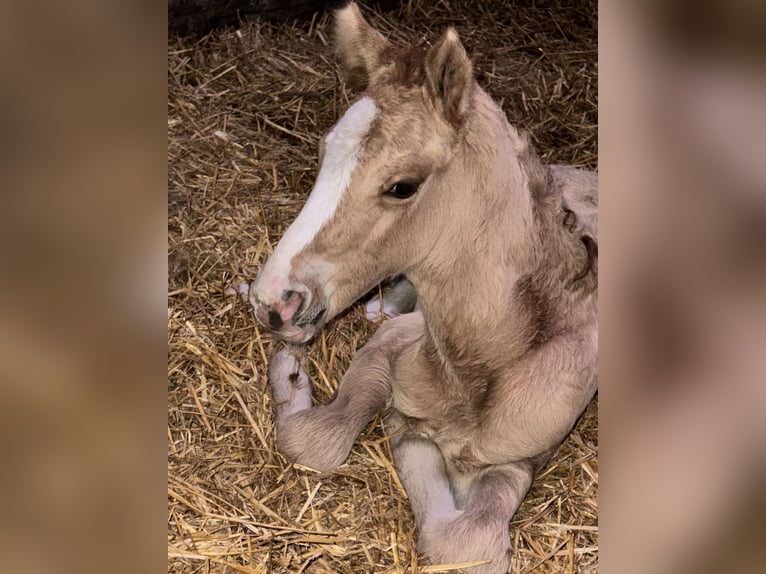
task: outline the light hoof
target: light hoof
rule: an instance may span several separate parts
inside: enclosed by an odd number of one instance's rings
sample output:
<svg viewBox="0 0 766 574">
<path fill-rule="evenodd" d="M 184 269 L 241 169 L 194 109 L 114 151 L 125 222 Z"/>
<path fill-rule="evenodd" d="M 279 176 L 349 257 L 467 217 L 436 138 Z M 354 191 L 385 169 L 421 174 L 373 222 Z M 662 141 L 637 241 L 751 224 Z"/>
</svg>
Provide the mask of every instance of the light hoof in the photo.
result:
<svg viewBox="0 0 766 574">
<path fill-rule="evenodd" d="M 400 278 L 388 284 L 383 291 L 383 295 L 382 306 L 379 293 L 375 295 L 365 304 L 365 317 L 372 322 L 379 322 L 386 318 L 392 318 L 404 314 L 409 313 L 417 309 L 417 294 L 415 289 L 411 282 L 405 278 Z"/>
<path fill-rule="evenodd" d="M 391 318 L 399 315 L 400 313 L 390 304 L 386 302 L 385 296 L 384 296 L 382 308 L 381 307 L 380 297 L 376 295 L 365 304 L 365 316 L 370 322 L 377 323 L 383 321 L 384 318 Z"/>
<path fill-rule="evenodd" d="M 270 360 L 268 376 L 271 389 L 272 399 L 276 407 L 278 419 L 306 409 L 310 408 L 312 403 L 311 399 L 312 391 L 309 378 L 302 364 L 302 357 L 293 349 L 286 347 L 281 350 Z"/>
<path fill-rule="evenodd" d="M 249 297 L 250 283 L 245 282 L 234 285 L 230 285 L 225 288 L 224 293 L 227 296 L 234 296 L 239 295 L 244 304 L 249 302 Z"/>
</svg>

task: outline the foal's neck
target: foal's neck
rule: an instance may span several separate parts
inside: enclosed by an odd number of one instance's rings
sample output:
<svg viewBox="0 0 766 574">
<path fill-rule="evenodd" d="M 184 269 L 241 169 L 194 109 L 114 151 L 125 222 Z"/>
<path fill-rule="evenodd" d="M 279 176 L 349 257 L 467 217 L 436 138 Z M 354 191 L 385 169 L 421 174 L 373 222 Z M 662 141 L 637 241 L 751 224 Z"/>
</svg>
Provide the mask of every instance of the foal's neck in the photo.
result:
<svg viewBox="0 0 766 574">
<path fill-rule="evenodd" d="M 482 90 L 476 89 L 471 113 L 466 120 L 464 140 L 444 179 L 443 188 L 452 206 L 448 232 L 441 236 L 429 259 L 408 274 L 416 288 L 429 332 L 432 351 L 446 369 L 462 380 L 473 377 L 476 385 L 482 385 L 481 380 L 491 379 L 494 371 L 502 368 L 502 363 L 524 345 L 524 335 L 514 323 L 513 289 L 516 282 L 530 264 L 532 253 L 537 251 L 535 218 L 527 177 L 518 155 L 526 153 L 526 143 L 508 123 L 503 113 Z"/>
</svg>

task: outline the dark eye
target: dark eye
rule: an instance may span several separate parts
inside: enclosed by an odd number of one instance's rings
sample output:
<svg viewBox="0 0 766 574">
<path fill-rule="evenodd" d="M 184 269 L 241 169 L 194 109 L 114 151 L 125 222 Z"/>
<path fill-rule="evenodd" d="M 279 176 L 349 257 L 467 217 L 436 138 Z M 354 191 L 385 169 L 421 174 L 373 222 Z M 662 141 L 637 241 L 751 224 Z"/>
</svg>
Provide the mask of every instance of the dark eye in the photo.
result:
<svg viewBox="0 0 766 574">
<path fill-rule="evenodd" d="M 399 181 L 383 193 L 387 196 L 398 199 L 406 199 L 414 195 L 418 189 L 419 185 L 419 182 L 413 181 Z"/>
</svg>

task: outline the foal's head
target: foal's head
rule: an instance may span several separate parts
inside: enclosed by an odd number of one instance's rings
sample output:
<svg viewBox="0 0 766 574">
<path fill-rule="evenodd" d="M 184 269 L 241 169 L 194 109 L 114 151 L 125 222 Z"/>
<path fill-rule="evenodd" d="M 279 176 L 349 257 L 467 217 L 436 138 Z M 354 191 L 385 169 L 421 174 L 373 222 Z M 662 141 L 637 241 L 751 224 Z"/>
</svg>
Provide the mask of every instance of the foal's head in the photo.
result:
<svg viewBox="0 0 766 574">
<path fill-rule="evenodd" d="M 250 289 L 250 299 L 259 320 L 286 341 L 307 342 L 327 319 L 336 315 L 385 278 L 403 272 L 424 257 L 434 243 L 434 217 L 438 217 L 440 176 L 450 161 L 460 129 L 469 106 L 474 85 L 471 64 L 455 31 L 449 28 L 433 47 L 396 49 L 382 35 L 369 26 L 354 3 L 335 13 L 335 26 L 339 51 L 349 82 L 367 88 L 322 140 L 319 147 L 320 166 L 315 185 L 301 213 L 288 229 Z"/>
</svg>

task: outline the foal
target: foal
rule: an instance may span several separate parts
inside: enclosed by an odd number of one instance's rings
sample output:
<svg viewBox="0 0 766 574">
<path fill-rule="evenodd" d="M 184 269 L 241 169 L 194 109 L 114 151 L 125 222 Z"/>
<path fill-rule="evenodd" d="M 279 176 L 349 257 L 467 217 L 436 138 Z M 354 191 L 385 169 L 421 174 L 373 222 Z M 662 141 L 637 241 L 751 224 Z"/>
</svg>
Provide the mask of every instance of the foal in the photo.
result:
<svg viewBox="0 0 766 574">
<path fill-rule="evenodd" d="M 454 29 L 448 29 L 433 47 L 397 49 L 367 24 L 353 3 L 334 15 L 340 55 L 349 79 L 367 88 L 322 141 L 317 182 L 303 210 L 291 225 L 250 288 L 249 297 L 259 321 L 288 343 L 306 343 L 327 322 L 384 279 L 405 274 L 416 291 L 420 310 L 387 320 L 354 358 L 331 403 L 312 407 L 310 382 L 298 359 L 285 349 L 272 359 L 268 374 L 277 411 L 277 445 L 291 460 L 326 471 L 342 464 L 360 431 L 382 410 L 392 445 L 397 472 L 410 500 L 419 531 L 418 548 L 431 563 L 489 560 L 470 573 L 506 573 L 510 560 L 509 522 L 539 469 L 570 430 L 596 391 L 597 180 L 594 174 L 560 166 L 543 166 L 526 139 L 507 123 L 504 113 L 473 80 L 472 66 Z"/>
</svg>

